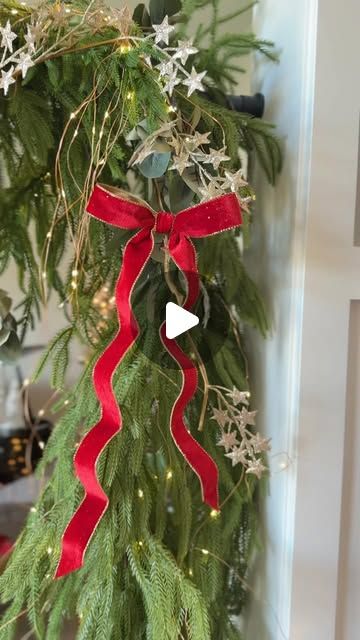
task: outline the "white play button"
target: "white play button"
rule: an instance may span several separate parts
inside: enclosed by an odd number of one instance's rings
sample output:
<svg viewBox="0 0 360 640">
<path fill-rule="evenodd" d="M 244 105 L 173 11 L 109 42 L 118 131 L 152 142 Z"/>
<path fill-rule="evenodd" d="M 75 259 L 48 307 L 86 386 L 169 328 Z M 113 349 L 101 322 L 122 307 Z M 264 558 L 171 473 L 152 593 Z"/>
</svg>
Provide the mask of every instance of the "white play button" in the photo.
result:
<svg viewBox="0 0 360 640">
<path fill-rule="evenodd" d="M 199 318 L 193 314 L 174 303 L 170 302 L 166 304 L 166 337 L 169 339 L 173 339 L 190 329 L 199 324 Z"/>
</svg>

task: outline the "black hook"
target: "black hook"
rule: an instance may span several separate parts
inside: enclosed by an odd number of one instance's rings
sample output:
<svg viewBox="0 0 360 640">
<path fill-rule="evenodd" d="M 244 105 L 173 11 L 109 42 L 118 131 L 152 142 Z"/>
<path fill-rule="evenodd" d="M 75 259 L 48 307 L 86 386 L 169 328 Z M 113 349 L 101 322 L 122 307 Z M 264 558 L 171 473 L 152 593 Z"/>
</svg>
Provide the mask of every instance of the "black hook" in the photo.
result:
<svg viewBox="0 0 360 640">
<path fill-rule="evenodd" d="M 252 96 L 246 96 L 242 95 L 238 96 L 234 95 L 227 96 L 227 100 L 230 108 L 239 112 L 246 113 L 255 117 L 260 118 L 263 116 L 265 107 L 265 100 L 264 95 L 260 93 L 257 93 Z"/>
</svg>

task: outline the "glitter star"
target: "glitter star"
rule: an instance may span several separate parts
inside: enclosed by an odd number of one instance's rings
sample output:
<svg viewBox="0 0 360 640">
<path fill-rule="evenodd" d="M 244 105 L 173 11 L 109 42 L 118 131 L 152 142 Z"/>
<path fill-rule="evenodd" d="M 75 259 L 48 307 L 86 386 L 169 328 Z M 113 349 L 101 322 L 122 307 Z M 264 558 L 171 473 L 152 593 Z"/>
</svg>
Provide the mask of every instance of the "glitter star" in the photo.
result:
<svg viewBox="0 0 360 640">
<path fill-rule="evenodd" d="M 155 32 L 155 43 L 158 44 L 162 42 L 168 45 L 169 43 L 169 35 L 176 27 L 169 25 L 167 14 L 162 23 L 157 25 L 152 25 Z"/>
<path fill-rule="evenodd" d="M 218 183 L 214 180 L 210 182 L 205 186 L 201 187 L 200 188 L 199 190 L 202 197 L 202 201 L 206 201 L 217 197 L 223 194 Z"/>
<path fill-rule="evenodd" d="M 202 81 L 206 74 L 206 71 L 199 73 L 192 66 L 192 71 L 188 78 L 183 81 L 184 85 L 188 86 L 188 97 L 190 97 L 195 90 L 204 91 L 205 89 L 202 83 Z"/>
<path fill-rule="evenodd" d="M 27 72 L 30 67 L 34 66 L 34 64 L 29 54 L 20 53 L 20 57 L 18 61 L 17 59 L 17 65 L 16 70 L 21 70 L 22 76 L 24 79 L 25 77 Z"/>
<path fill-rule="evenodd" d="M 246 457 L 247 453 L 246 448 L 240 447 L 236 448 L 236 449 L 229 453 L 225 454 L 225 457 L 227 457 L 232 460 L 232 466 L 235 466 L 240 463 L 244 465 L 247 465 L 249 461 Z"/>
<path fill-rule="evenodd" d="M 27 25 L 27 32 L 24 36 L 24 39 L 29 49 L 30 53 L 35 53 L 35 44 L 41 40 L 44 35 L 40 25 L 35 24 L 31 26 Z"/>
<path fill-rule="evenodd" d="M 1 70 L 1 74 L 2 76 L 0 80 L 0 88 L 2 88 L 5 96 L 7 95 L 9 87 L 11 84 L 15 83 L 15 79 L 13 78 L 14 66 L 10 66 L 12 67 L 7 71 L 5 71 Z"/>
<path fill-rule="evenodd" d="M 206 145 L 210 144 L 209 137 L 212 134 L 209 132 L 205 133 L 195 132 L 196 133 L 192 136 L 187 136 L 186 138 L 186 142 L 189 147 L 193 150 L 197 149 L 198 147 L 202 145 Z"/>
<path fill-rule="evenodd" d="M 182 175 L 185 169 L 188 167 L 192 166 L 192 164 L 189 160 L 189 156 L 187 153 L 183 152 L 178 156 L 173 159 L 173 164 L 170 169 L 173 170 L 177 170 L 180 176 L 181 175 Z"/>
<path fill-rule="evenodd" d="M 63 26 L 69 19 L 69 7 L 66 7 L 64 3 L 58 2 L 51 6 L 49 10 L 49 14 L 52 19 L 55 26 Z"/>
<path fill-rule="evenodd" d="M 229 189 L 233 192 L 239 191 L 241 187 L 247 186 L 247 182 L 244 179 L 243 175 L 242 170 L 240 170 L 233 174 L 225 170 L 225 179 L 223 185 L 223 189 Z"/>
<path fill-rule="evenodd" d="M 227 395 L 232 401 L 235 406 L 239 404 L 243 404 L 247 405 L 249 404 L 249 400 L 250 394 L 248 391 L 241 391 L 234 387 L 233 390 L 228 392 Z"/>
<path fill-rule="evenodd" d="M 214 408 L 213 410 L 213 414 L 211 418 L 212 419 L 216 420 L 216 421 L 219 425 L 223 429 L 229 421 L 229 417 L 226 410 L 222 410 Z"/>
<path fill-rule="evenodd" d="M 132 17 L 132 13 L 129 8 L 126 6 L 120 9 L 113 8 L 110 10 L 109 19 L 110 17 L 109 24 L 115 27 L 123 34 L 128 34 L 133 23 Z"/>
<path fill-rule="evenodd" d="M 2 37 L 1 42 L 1 47 L 5 47 L 5 50 L 9 50 L 12 54 L 13 50 L 13 41 L 18 37 L 15 33 L 11 31 L 11 28 L 10 21 L 8 20 L 5 27 L 0 27 L 0 33 Z"/>
<path fill-rule="evenodd" d="M 246 471 L 246 474 L 254 474 L 259 480 L 262 476 L 262 475 L 267 469 L 262 463 L 260 459 L 252 461 L 250 465 Z"/>
<path fill-rule="evenodd" d="M 255 421 L 257 413 L 257 411 L 255 411 L 249 412 L 244 406 L 239 416 L 239 420 L 242 425 L 246 425 L 255 426 Z"/>
<path fill-rule="evenodd" d="M 255 453 L 259 453 L 264 452 L 272 450 L 271 449 L 270 439 L 268 439 L 261 437 L 259 433 L 257 433 L 251 438 L 250 443 L 253 448 Z"/>
<path fill-rule="evenodd" d="M 29 25 L 27 25 L 27 34 L 23 35 L 30 52 L 35 53 L 35 49 L 36 35 L 35 30 L 31 29 Z"/>
<path fill-rule="evenodd" d="M 224 447 L 226 452 L 227 452 L 236 447 L 239 445 L 239 441 L 237 440 L 236 433 L 232 431 L 228 432 L 229 433 L 223 432 L 221 439 L 218 442 L 218 446 L 220 446 Z"/>
<path fill-rule="evenodd" d="M 166 83 L 163 88 L 164 92 L 169 94 L 170 98 L 173 94 L 174 88 L 180 83 L 180 79 L 178 78 L 177 77 L 177 73 L 178 72 L 174 71 L 171 76 L 168 77 Z"/>
<path fill-rule="evenodd" d="M 230 157 L 225 154 L 225 148 L 218 150 L 210 148 L 209 154 L 207 154 L 204 160 L 204 164 L 212 164 L 215 170 L 219 170 L 218 169 L 221 163 L 230 160 Z"/>
<path fill-rule="evenodd" d="M 172 60 L 165 60 L 167 61 L 162 61 L 158 66 L 157 64 L 156 69 L 159 69 L 160 76 L 166 76 L 170 75 L 174 73 L 174 66 Z"/>
<path fill-rule="evenodd" d="M 170 146 L 174 148 L 175 154 L 175 155 L 179 156 L 183 147 L 181 139 L 174 136 L 171 137 L 171 138 L 167 140 L 167 142 Z"/>
<path fill-rule="evenodd" d="M 199 50 L 193 46 L 192 40 L 187 40 L 185 41 L 179 40 L 178 45 L 174 54 L 174 59 L 180 59 L 182 64 L 185 65 L 190 55 L 196 54 Z"/>
</svg>

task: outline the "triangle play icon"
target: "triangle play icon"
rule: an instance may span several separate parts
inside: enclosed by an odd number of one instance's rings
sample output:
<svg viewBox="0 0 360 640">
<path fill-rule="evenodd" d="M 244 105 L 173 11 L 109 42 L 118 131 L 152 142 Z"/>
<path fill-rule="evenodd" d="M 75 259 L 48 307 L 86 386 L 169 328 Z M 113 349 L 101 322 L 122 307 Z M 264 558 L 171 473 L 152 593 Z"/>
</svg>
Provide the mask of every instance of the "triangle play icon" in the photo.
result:
<svg viewBox="0 0 360 640">
<path fill-rule="evenodd" d="M 199 318 L 194 314 L 186 310 L 174 303 L 170 302 L 166 304 L 166 337 L 169 339 L 173 339 L 197 325 L 199 324 Z"/>
</svg>

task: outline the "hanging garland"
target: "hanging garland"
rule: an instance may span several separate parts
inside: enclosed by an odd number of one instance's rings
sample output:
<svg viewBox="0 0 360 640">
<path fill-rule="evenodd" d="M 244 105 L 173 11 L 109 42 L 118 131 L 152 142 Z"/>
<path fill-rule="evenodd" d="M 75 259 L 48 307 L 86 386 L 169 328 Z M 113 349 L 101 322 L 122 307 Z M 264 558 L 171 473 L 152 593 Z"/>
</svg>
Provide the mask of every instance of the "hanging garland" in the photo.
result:
<svg viewBox="0 0 360 640">
<path fill-rule="evenodd" d="M 109 8 L 99 2 L 44 2 L 32 9 L 22 3 L 0 3 L 0 113 L 0 153 L 8 175 L 1 192 L 0 267 L 3 271 L 11 258 L 16 261 L 24 297 L 18 309 L 21 341 L 53 291 L 69 323 L 51 342 L 33 379 L 52 361 L 51 385 L 61 393 L 54 411 L 66 409 L 45 450 L 40 472 L 57 459 L 51 479 L 30 517 L 0 584 L 5 602 L 12 600 L 0 628 L 11 634 L 24 606 L 39 637 L 59 637 L 64 612 L 79 616 L 78 638 L 127 638 L 159 640 L 190 638 L 237 638 L 232 614 L 240 614 L 246 595 L 246 580 L 256 539 L 258 481 L 265 471 L 269 442 L 256 432 L 242 332 L 246 322 L 266 333 L 267 323 L 261 300 L 241 261 L 238 238 L 247 243 L 255 195 L 247 180 L 247 166 L 256 154 L 271 182 L 281 167 L 280 149 L 270 124 L 230 109 L 227 94 L 235 84 L 235 55 L 255 49 L 274 59 L 271 44 L 246 35 L 218 36 L 218 2 L 213 2 L 214 13 L 210 27 L 200 26 L 193 40 L 186 34 L 194 10 L 209 3 L 167 1 L 134 10 Z M 172 295 L 186 309 L 203 310 L 204 333 L 179 343 L 166 337 L 164 325 L 156 327 L 147 312 L 150 292 L 160 306 Z M 90 348 L 90 359 L 76 388 L 66 391 L 65 376 L 75 336 Z M 159 357 L 172 356 L 180 370 L 159 366 Z M 71 262 L 64 277 L 63 256 L 71 248 Z M 225 316 L 229 329 L 225 333 L 218 320 Z M 206 507 L 203 503 L 193 471 L 198 475 Z M 36 241 L 34 245 L 29 230 L 34 224 Z M 204 334 L 209 360 L 201 347 Z M 111 303 L 100 297 L 105 288 Z M 89 601 L 94 590 L 101 600 Z"/>
</svg>

